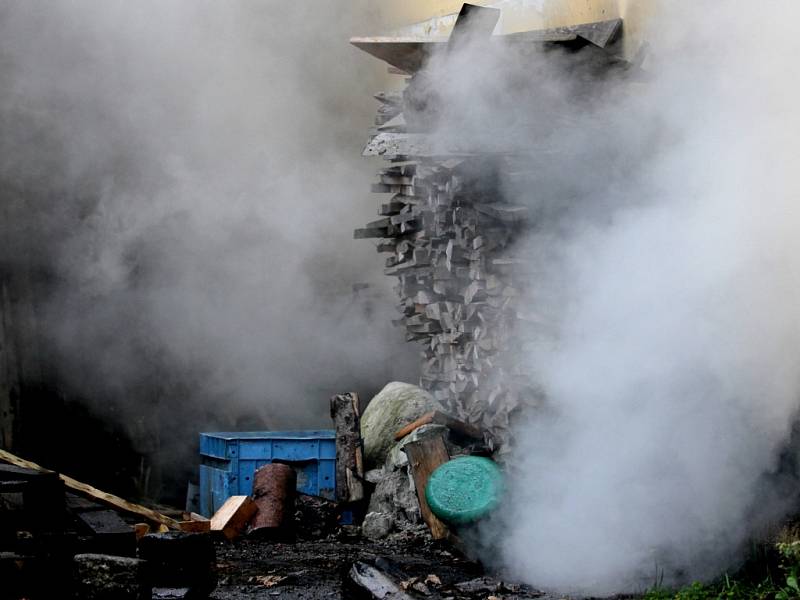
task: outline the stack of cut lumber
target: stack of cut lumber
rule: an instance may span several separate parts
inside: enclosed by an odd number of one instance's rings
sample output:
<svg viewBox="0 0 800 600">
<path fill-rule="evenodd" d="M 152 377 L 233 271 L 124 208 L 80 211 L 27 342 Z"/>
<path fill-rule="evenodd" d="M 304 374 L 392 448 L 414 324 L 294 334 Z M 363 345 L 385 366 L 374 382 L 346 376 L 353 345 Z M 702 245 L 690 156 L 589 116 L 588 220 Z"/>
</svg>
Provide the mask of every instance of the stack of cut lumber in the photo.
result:
<svg viewBox="0 0 800 600">
<path fill-rule="evenodd" d="M 517 334 L 520 297 L 528 291 L 531 267 L 514 253 L 514 243 L 529 220 L 528 207 L 507 203 L 500 193 L 498 181 L 511 166 L 507 156 L 500 154 L 438 149 L 435 137 L 406 130 L 398 96 L 375 95 L 381 102 L 375 134 L 363 154 L 380 155 L 392 164 L 382 170 L 371 191 L 387 195 L 380 205 L 377 219 L 354 232 L 354 238 L 376 238 L 378 252 L 386 253 L 385 274 L 396 277 L 402 317 L 395 322 L 405 328 L 407 340 L 421 343 L 421 384 L 458 417 L 492 432 L 500 443 L 507 439 L 508 416 L 521 402 L 520 396 L 530 386 L 515 366 L 521 340 Z"/>
</svg>

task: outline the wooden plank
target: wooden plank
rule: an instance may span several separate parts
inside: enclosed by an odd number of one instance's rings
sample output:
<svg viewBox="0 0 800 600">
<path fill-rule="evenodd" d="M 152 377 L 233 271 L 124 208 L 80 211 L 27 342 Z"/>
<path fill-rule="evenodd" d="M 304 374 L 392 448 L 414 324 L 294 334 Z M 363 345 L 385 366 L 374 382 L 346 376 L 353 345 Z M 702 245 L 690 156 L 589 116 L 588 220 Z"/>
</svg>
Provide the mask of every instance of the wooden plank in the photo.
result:
<svg viewBox="0 0 800 600">
<path fill-rule="evenodd" d="M 176 530 L 180 529 L 178 521 L 146 507 L 133 503 L 62 474 L 58 474 L 60 478 L 68 488 L 90 497 L 100 502 L 127 513 L 139 515 L 151 521 Z M 32 462 L 23 459 L 4 450 L 0 450 L 0 459 L 13 465 L 30 469 L 44 473 L 54 473 L 52 471 Z"/>
<path fill-rule="evenodd" d="M 257 510 L 257 506 L 249 496 L 230 496 L 211 519 L 211 531 L 221 531 L 226 538 L 230 540 L 234 539 L 240 535 L 245 529 Z"/>
<path fill-rule="evenodd" d="M 423 425 L 430 424 L 437 424 L 444 425 L 458 434 L 478 440 L 482 440 L 483 436 L 480 430 L 452 416 L 440 411 L 432 411 L 423 415 L 418 419 L 399 430 L 395 435 L 395 440 L 399 441 L 404 437 Z"/>
<path fill-rule="evenodd" d="M 360 419 L 359 398 L 356 392 L 332 396 L 330 403 L 331 416 L 334 421 L 334 427 L 336 431 L 336 497 L 338 501 L 356 502 L 363 499 L 365 494 L 363 484 L 364 470 L 362 441 L 360 433 Z"/>
<path fill-rule="evenodd" d="M 207 519 L 203 520 L 198 520 L 190 519 L 192 520 L 180 521 L 179 524 L 181 531 L 195 533 L 202 533 L 211 531 L 211 521 Z"/>
<path fill-rule="evenodd" d="M 388 230 L 385 228 L 362 228 L 354 230 L 354 239 L 384 238 L 386 238 L 388 234 Z"/>
<path fill-rule="evenodd" d="M 449 534 L 447 526 L 433 514 L 428 505 L 425 495 L 425 490 L 430 476 L 436 468 L 450 460 L 443 437 L 440 433 L 431 433 L 416 441 L 406 443 L 402 448 L 409 460 L 409 465 L 414 481 L 421 512 L 423 519 L 430 529 L 433 539 L 437 540 L 447 538 Z"/>
</svg>

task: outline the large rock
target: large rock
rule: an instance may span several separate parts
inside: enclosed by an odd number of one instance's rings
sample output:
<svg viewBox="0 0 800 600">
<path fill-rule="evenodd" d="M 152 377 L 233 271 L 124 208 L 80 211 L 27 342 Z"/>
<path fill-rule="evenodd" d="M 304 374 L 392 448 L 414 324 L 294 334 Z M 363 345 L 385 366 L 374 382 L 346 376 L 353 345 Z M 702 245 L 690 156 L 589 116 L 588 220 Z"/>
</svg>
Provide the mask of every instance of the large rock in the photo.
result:
<svg viewBox="0 0 800 600">
<path fill-rule="evenodd" d="M 361 418 L 361 432 L 364 444 L 365 458 L 368 466 L 377 467 L 383 465 L 389 451 L 395 443 L 394 434 L 404 426 L 431 410 L 443 410 L 439 403 L 428 393 L 415 385 L 399 382 L 390 382 L 369 403 Z"/>
</svg>

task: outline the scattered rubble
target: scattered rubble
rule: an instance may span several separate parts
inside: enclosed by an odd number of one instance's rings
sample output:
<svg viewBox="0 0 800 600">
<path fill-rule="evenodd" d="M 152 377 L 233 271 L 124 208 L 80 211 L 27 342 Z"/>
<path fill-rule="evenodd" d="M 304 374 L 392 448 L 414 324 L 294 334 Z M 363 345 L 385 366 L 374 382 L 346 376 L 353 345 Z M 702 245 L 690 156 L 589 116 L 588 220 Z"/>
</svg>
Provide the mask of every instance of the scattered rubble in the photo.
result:
<svg viewBox="0 0 800 600">
<path fill-rule="evenodd" d="M 394 523 L 394 519 L 391 514 L 380 512 L 368 512 L 364 518 L 361 527 L 363 535 L 367 538 L 375 540 L 385 538 L 392 530 Z"/>
<path fill-rule="evenodd" d="M 74 557 L 75 567 L 76 594 L 87 600 L 142 600 L 151 598 L 151 587 L 147 580 L 144 561 L 134 558 L 96 554 L 79 554 Z"/>
<path fill-rule="evenodd" d="M 365 562 L 358 561 L 354 563 L 350 571 L 350 578 L 354 583 L 368 592 L 373 599 L 380 600 L 413 600 L 413 597 L 404 592 L 401 588 L 392 578 L 376 567 Z"/>
<path fill-rule="evenodd" d="M 416 524 L 421 522 L 421 516 L 419 506 L 412 482 L 405 468 L 386 472 L 380 471 L 380 477 L 370 498 L 368 512 L 381 514 L 391 519 L 394 527 L 400 527 L 404 524 Z"/>
<path fill-rule="evenodd" d="M 172 516 L 117 498 L 86 485 L 72 486 L 63 477 L 39 467 L 1 466 L 0 479 L 0 573 L 13 598 L 50 598 L 37 582 L 43 573 L 61 573 L 57 580 L 66 582 L 64 597 L 140 599 L 146 598 L 351 597 L 357 587 L 362 597 L 407 599 L 473 597 L 468 584 L 484 573 L 480 566 L 463 558 L 455 548 L 436 541 L 457 538 L 429 509 L 425 495 L 429 475 L 452 457 L 487 453 L 483 431 L 443 412 L 429 394 L 413 385 L 394 383 L 384 388 L 376 409 L 360 414 L 357 394 L 341 394 L 331 399 L 331 414 L 336 426 L 336 492 L 338 501 L 296 493 L 301 484 L 292 463 L 269 462 L 254 471 L 251 493 L 229 496 L 211 518 L 189 512 Z M 373 470 L 364 473 L 365 451 L 360 429 L 365 423 L 380 461 Z M 81 491 L 82 496 L 64 493 L 65 485 Z M 286 435 L 301 445 L 318 443 Z M 401 405 L 410 398 L 411 409 Z"/>
</svg>

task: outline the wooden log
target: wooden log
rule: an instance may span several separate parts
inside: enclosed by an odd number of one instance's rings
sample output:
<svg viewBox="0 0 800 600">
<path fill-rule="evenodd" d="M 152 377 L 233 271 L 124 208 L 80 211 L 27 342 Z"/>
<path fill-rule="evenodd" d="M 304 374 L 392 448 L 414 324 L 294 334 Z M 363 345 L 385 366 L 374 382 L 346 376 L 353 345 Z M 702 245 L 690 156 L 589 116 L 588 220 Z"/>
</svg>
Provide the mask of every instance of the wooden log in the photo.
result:
<svg viewBox="0 0 800 600">
<path fill-rule="evenodd" d="M 457 434 L 477 440 L 482 440 L 483 436 L 480 430 L 450 415 L 440 411 L 431 411 L 423 415 L 412 423 L 410 423 L 395 433 L 395 440 L 399 440 L 408 435 L 421 426 L 432 423 L 446 426 Z"/>
<path fill-rule="evenodd" d="M 289 465 L 278 463 L 270 463 L 259 468 L 255 473 L 253 480 L 253 497 L 258 509 L 252 523 L 251 531 L 265 533 L 269 531 L 276 531 L 289 525 L 292 519 L 297 477 L 296 472 Z"/>
<path fill-rule="evenodd" d="M 416 441 L 409 442 L 402 447 L 408 457 L 409 465 L 415 485 L 422 518 L 428 526 L 434 540 L 447 538 L 449 534 L 447 526 L 433 514 L 428 505 L 425 495 L 425 490 L 430 476 L 436 468 L 450 460 L 449 455 L 442 434 L 438 432 L 433 432 Z"/>
<path fill-rule="evenodd" d="M 364 498 L 364 491 L 363 480 L 364 474 L 363 447 L 360 431 L 360 419 L 359 398 L 357 393 L 353 392 L 331 397 L 331 415 L 336 433 L 336 497 L 339 502 L 357 502 Z"/>
<path fill-rule="evenodd" d="M 221 531 L 228 540 L 236 539 L 244 530 L 257 510 L 257 506 L 249 496 L 231 496 L 213 516 L 211 519 L 211 531 Z"/>
<path fill-rule="evenodd" d="M 60 478 L 68 488 L 92 498 L 102 503 L 127 513 L 144 517 L 149 521 L 163 525 L 171 529 L 180 529 L 178 521 L 149 508 L 133 503 L 62 474 L 58 474 Z M 23 459 L 4 450 L 0 450 L 0 460 L 4 461 L 13 465 L 30 469 L 44 473 L 49 473 L 53 472 L 32 462 Z"/>
</svg>

